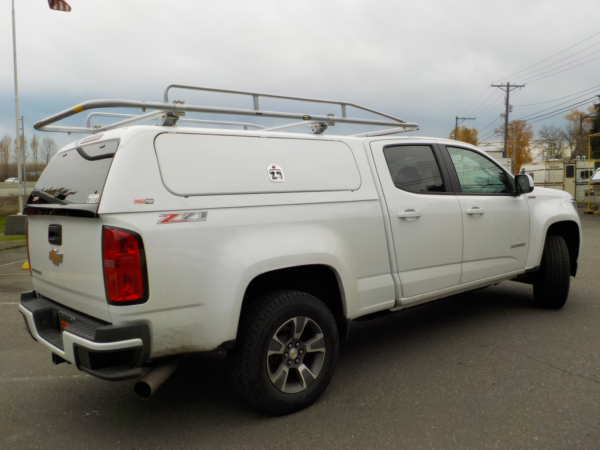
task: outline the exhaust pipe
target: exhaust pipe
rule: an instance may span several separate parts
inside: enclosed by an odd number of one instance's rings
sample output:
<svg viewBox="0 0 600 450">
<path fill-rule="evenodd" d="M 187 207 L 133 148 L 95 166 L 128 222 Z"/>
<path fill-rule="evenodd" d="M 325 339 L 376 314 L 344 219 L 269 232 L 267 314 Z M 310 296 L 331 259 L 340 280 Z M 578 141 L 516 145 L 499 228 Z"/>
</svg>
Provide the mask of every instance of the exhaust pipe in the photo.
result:
<svg viewBox="0 0 600 450">
<path fill-rule="evenodd" d="M 149 372 L 136 383 L 134 387 L 134 393 L 141 399 L 148 399 L 174 372 L 178 367 L 180 363 L 181 359 L 174 359 L 159 366 L 153 369 Z"/>
</svg>

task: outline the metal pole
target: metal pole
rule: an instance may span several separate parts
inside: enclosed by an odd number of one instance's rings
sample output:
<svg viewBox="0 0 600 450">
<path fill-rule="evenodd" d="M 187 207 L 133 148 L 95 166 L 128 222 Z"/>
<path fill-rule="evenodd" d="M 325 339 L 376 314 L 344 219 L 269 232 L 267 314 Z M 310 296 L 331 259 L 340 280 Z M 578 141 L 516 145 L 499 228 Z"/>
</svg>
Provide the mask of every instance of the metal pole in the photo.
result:
<svg viewBox="0 0 600 450">
<path fill-rule="evenodd" d="M 553 177 L 553 189 L 555 189 L 555 166 L 554 162 L 555 156 L 555 143 L 556 142 L 552 141 L 552 159 Z"/>
<path fill-rule="evenodd" d="M 458 116 L 456 116 L 455 129 L 455 140 L 457 140 L 458 126 Z"/>
<path fill-rule="evenodd" d="M 508 133 L 508 128 L 509 106 L 509 102 L 510 84 L 511 83 L 507 82 L 507 87 L 506 91 L 507 95 L 506 98 L 505 119 L 505 124 L 504 153 L 503 157 L 506 158 L 507 156 Z"/>
<path fill-rule="evenodd" d="M 589 167 L 591 156 L 591 135 L 592 137 L 591 133 L 588 138 L 588 192 L 587 190 L 588 197 L 588 213 L 592 212 L 590 203 L 591 199 L 590 190 L 591 177 L 589 171 L 590 165 Z"/>
<path fill-rule="evenodd" d="M 27 180 L 26 159 L 25 146 L 24 125 L 24 120 L 22 115 L 21 117 L 21 124 L 22 136 L 21 138 L 23 154 L 23 169 L 24 187 L 23 192 L 24 190 L 24 204 L 26 203 L 27 195 L 27 185 L 26 187 Z"/>
<path fill-rule="evenodd" d="M 19 213 L 23 213 L 23 201 L 22 184 L 21 161 L 21 142 L 19 126 L 19 112 L 18 89 L 17 64 L 16 33 L 14 0 L 12 0 L 12 20 L 13 42 L 14 70 L 15 98 L 16 135 L 17 159 L 19 186 Z"/>
</svg>

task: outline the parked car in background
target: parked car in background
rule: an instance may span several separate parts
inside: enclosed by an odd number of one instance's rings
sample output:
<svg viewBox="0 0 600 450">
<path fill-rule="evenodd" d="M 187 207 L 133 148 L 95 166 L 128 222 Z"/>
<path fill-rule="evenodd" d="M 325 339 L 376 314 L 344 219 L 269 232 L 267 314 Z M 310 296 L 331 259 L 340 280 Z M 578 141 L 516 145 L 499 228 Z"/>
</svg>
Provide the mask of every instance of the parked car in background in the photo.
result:
<svg viewBox="0 0 600 450">
<path fill-rule="evenodd" d="M 8 183 L 18 183 L 18 178 L 14 177 L 12 177 L 7 179 L 3 182 Z"/>
<path fill-rule="evenodd" d="M 600 168 L 593 173 L 593 174 L 590 180 L 590 184 L 593 185 L 600 185 Z"/>
</svg>

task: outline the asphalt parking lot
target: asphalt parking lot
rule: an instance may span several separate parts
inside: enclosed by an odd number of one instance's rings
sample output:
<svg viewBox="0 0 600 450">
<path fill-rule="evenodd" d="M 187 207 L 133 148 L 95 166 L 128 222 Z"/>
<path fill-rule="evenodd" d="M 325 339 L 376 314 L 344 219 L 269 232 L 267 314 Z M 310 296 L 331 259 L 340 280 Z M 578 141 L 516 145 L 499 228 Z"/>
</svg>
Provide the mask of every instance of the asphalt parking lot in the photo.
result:
<svg viewBox="0 0 600 450">
<path fill-rule="evenodd" d="M 600 448 L 600 216 L 582 216 L 584 239 L 577 279 L 572 279 L 570 299 L 561 311 L 535 309 L 530 286 L 510 281 L 479 291 L 455 296 L 374 321 L 356 324 L 343 345 L 336 373 L 327 391 L 311 408 L 286 417 L 270 417 L 252 409 L 236 396 L 227 378 L 225 354 L 206 354 L 184 361 L 178 371 L 147 401 L 138 400 L 133 393 L 133 381 L 114 383 L 98 380 L 66 364 L 52 365 L 49 353 L 26 334 L 17 306 L 20 292 L 33 289 L 28 272 L 19 269 L 27 254 L 24 248 L 0 251 L 0 449 L 59 448 L 77 449 L 112 448 L 136 449 L 157 448 L 291 449 L 402 448 L 413 449 Z"/>
<path fill-rule="evenodd" d="M 0 182 L 0 197 L 12 195 L 18 195 L 18 183 L 10 183 Z M 37 182 L 34 181 L 27 181 L 27 193 L 29 194 Z"/>
</svg>

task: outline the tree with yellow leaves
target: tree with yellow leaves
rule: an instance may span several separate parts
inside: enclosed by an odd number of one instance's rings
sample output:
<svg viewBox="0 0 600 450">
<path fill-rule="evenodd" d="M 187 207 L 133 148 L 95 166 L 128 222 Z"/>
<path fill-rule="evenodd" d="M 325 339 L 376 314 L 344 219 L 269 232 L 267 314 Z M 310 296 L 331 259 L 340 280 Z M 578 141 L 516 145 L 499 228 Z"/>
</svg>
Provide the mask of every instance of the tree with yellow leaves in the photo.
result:
<svg viewBox="0 0 600 450">
<path fill-rule="evenodd" d="M 571 148 L 571 157 L 573 158 L 577 156 L 587 156 L 588 152 L 588 136 L 593 125 L 593 118 L 586 118 L 581 120 L 582 117 L 594 113 L 594 107 L 590 106 L 587 113 L 576 109 L 571 110 L 564 118 L 569 122 L 563 131 L 563 136 Z"/>
<path fill-rule="evenodd" d="M 509 123 L 508 130 L 508 139 L 507 158 L 513 158 L 514 172 L 515 174 L 519 173 L 522 165 L 528 163 L 532 162 L 532 157 L 530 145 L 534 135 L 533 127 L 524 120 L 514 120 Z M 495 130 L 496 134 L 504 135 L 504 123 L 501 127 Z"/>
<path fill-rule="evenodd" d="M 470 129 L 465 126 L 459 126 L 458 129 L 458 139 L 455 139 L 455 130 L 452 130 L 449 136 L 449 139 L 456 140 L 468 143 L 474 145 L 478 145 L 478 131 L 474 128 Z"/>
</svg>

